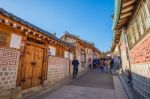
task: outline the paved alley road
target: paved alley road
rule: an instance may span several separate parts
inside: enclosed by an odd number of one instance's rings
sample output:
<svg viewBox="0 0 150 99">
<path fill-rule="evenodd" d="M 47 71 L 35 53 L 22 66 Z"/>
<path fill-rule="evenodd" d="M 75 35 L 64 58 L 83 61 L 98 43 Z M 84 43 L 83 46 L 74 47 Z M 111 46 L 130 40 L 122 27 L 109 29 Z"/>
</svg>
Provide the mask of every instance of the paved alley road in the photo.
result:
<svg viewBox="0 0 150 99">
<path fill-rule="evenodd" d="M 113 80 L 113 76 L 107 73 L 102 73 L 97 69 L 98 70 L 94 70 L 87 73 L 75 80 L 70 83 L 71 84 L 66 85 L 63 87 L 50 94 L 44 95 L 43 95 L 42 99 L 127 99 L 127 96 L 124 94 L 125 92 L 118 93 L 121 95 L 116 95 L 116 91 L 117 92 L 120 92 L 120 88 L 117 86 L 118 87 L 118 91 L 115 90 L 114 87 L 115 85 Z M 115 97 L 117 96 L 120 97 L 120 98 Z"/>
</svg>

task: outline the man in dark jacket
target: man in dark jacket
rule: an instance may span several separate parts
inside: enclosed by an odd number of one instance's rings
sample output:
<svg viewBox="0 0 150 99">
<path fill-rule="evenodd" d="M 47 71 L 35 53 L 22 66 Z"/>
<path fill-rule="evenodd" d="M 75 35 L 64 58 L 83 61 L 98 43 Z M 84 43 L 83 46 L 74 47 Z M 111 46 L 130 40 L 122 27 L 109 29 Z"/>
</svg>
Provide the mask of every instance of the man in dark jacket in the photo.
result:
<svg viewBox="0 0 150 99">
<path fill-rule="evenodd" d="M 72 62 L 73 68 L 73 79 L 76 79 L 76 77 L 78 73 L 78 68 L 79 62 L 76 58 L 75 56 Z"/>
<path fill-rule="evenodd" d="M 113 68 L 114 62 L 113 58 L 111 58 L 110 63 L 110 70 L 112 74 L 112 70 Z"/>
</svg>

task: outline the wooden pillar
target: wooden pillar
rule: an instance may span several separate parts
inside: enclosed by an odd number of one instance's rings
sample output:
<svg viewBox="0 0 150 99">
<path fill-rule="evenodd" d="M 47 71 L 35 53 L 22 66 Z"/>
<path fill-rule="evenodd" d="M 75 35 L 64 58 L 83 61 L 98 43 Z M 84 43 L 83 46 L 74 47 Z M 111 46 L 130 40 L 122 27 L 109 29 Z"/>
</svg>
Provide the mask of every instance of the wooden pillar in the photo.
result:
<svg viewBox="0 0 150 99">
<path fill-rule="evenodd" d="M 149 11 L 150 13 L 150 0 L 146 0 L 146 2 L 148 6 Z"/>
<path fill-rule="evenodd" d="M 46 43 L 45 53 L 43 54 L 45 54 L 44 57 L 44 64 L 42 72 L 43 72 L 42 77 L 42 81 L 43 83 L 46 79 L 47 81 L 48 74 L 47 76 L 48 72 L 48 58 L 49 60 L 48 53 L 48 43 Z"/>
</svg>

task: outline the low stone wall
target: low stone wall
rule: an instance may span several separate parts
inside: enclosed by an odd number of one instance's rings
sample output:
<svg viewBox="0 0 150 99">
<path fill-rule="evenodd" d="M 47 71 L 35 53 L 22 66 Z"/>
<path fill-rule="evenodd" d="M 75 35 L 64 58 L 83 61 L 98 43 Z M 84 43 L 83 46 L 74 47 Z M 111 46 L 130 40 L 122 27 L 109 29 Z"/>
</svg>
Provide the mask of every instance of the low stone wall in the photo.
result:
<svg viewBox="0 0 150 99">
<path fill-rule="evenodd" d="M 15 88 L 16 87 L 16 83 L 17 73 L 19 62 L 20 55 L 20 51 L 18 51 L 10 49 L 0 48 L 0 92 L 4 90 L 11 89 Z"/>
<path fill-rule="evenodd" d="M 144 64 L 145 63 L 141 64 L 133 64 L 131 65 L 132 69 L 131 67 L 132 71 L 132 77 L 133 87 L 136 92 L 142 96 L 143 97 L 138 99 L 142 99 L 144 97 L 146 98 L 144 99 L 148 99 L 149 96 L 150 98 L 150 63 Z"/>
<path fill-rule="evenodd" d="M 64 79 L 69 76 L 69 59 L 57 57 L 51 56 L 49 56 L 48 63 L 48 83 L 52 84 L 52 85 Z"/>
</svg>

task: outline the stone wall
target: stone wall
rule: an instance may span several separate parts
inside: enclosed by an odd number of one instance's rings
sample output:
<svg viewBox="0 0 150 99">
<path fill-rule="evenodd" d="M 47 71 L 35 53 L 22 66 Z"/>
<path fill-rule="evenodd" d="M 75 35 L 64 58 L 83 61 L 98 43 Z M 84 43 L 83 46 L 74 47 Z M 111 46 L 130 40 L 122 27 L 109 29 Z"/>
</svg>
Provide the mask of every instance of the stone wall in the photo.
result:
<svg viewBox="0 0 150 99">
<path fill-rule="evenodd" d="M 53 56 L 49 56 L 48 63 L 48 81 L 50 84 L 54 84 L 64 79 L 69 76 L 69 59 L 65 58 L 55 57 Z"/>
<path fill-rule="evenodd" d="M 131 65 L 132 69 L 131 67 L 132 71 L 132 78 L 133 82 L 132 80 L 133 83 L 133 87 L 135 90 L 136 91 L 142 96 L 146 98 L 144 99 L 148 99 L 149 96 L 150 98 L 150 63 L 146 63 L 148 64 L 142 63 L 144 64 L 133 64 Z M 140 97 L 139 99 L 141 99 Z"/>
<path fill-rule="evenodd" d="M 16 87 L 16 83 L 17 73 L 19 63 L 20 51 L 18 51 L 10 49 L 0 48 L 0 91 L 1 91 L 14 88 Z"/>
<path fill-rule="evenodd" d="M 148 99 L 149 96 L 150 98 L 150 34 L 148 35 L 139 42 L 135 47 L 130 50 L 130 55 L 131 67 L 133 82 L 133 87 L 138 93 L 139 94 L 146 99 Z"/>
</svg>

